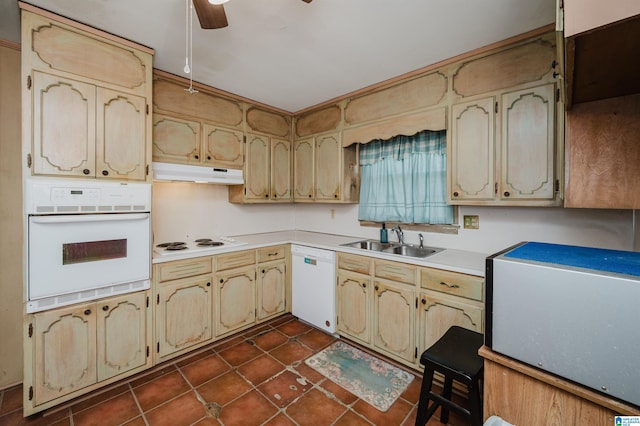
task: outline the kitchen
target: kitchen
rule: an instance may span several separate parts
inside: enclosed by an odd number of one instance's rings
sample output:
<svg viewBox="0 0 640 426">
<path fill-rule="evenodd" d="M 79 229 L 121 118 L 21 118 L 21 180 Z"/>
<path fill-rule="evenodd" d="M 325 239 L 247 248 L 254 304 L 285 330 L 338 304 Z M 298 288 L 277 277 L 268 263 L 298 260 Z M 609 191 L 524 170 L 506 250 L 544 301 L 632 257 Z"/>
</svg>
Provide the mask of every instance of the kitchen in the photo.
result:
<svg viewBox="0 0 640 426">
<path fill-rule="evenodd" d="M 360 227 L 357 218 L 357 205 L 347 204 L 285 204 L 244 206 L 228 202 L 228 189 L 223 186 L 176 183 L 155 183 L 152 209 L 154 216 L 153 227 L 155 242 L 197 237 L 204 233 L 210 235 L 238 235 L 288 230 L 295 224 L 295 229 L 368 238 L 378 238 L 378 228 Z M 552 242 L 630 250 L 634 248 L 636 230 L 634 212 L 630 210 L 592 210 L 552 208 L 461 206 L 458 215 L 479 215 L 480 226 L 478 230 L 460 228 L 458 235 L 427 233 L 427 245 L 489 254 L 520 241 L 533 239 Z M 417 243 L 417 231 L 406 231 L 406 240 L 411 243 Z M 8 384 L 20 380 L 19 376 L 8 379 Z"/>
</svg>

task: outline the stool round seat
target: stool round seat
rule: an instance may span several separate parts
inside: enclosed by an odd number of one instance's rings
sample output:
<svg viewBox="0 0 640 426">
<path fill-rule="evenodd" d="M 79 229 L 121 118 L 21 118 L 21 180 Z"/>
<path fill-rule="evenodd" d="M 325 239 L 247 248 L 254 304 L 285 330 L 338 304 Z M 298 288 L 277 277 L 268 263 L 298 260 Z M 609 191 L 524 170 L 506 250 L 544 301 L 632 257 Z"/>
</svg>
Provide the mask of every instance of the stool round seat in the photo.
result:
<svg viewBox="0 0 640 426">
<path fill-rule="evenodd" d="M 452 326 L 437 342 L 423 352 L 420 359 L 420 363 L 425 366 L 415 426 L 423 426 L 435 412 L 438 407 L 442 407 L 440 422 L 447 424 L 450 410 L 457 412 L 469 420 L 470 424 L 474 426 L 482 424 L 482 406 L 480 394 L 480 383 L 483 373 L 483 359 L 478 355 L 478 351 L 483 344 L 483 334 L 457 326 Z M 451 399 L 453 379 L 467 386 L 469 393 L 469 410 L 455 403 Z M 432 392 L 433 377 L 435 370 L 444 376 L 444 387 L 441 395 Z M 432 402 L 431 407 L 428 402 Z"/>
</svg>

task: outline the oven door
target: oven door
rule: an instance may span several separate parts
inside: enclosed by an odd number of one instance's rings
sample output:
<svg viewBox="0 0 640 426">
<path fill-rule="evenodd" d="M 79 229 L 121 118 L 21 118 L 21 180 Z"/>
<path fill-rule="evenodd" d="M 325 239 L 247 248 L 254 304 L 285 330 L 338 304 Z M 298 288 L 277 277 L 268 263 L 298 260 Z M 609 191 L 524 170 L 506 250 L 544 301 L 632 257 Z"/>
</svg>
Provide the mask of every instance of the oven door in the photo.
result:
<svg viewBox="0 0 640 426">
<path fill-rule="evenodd" d="M 86 297 L 80 296 L 77 300 L 101 297 L 91 297 L 92 290 L 136 282 L 145 282 L 148 289 L 150 275 L 151 261 L 150 213 L 119 213 L 117 214 L 84 214 L 51 216 L 30 216 L 28 232 L 29 236 L 28 271 L 28 301 L 68 294 L 82 295 L 86 291 Z"/>
</svg>

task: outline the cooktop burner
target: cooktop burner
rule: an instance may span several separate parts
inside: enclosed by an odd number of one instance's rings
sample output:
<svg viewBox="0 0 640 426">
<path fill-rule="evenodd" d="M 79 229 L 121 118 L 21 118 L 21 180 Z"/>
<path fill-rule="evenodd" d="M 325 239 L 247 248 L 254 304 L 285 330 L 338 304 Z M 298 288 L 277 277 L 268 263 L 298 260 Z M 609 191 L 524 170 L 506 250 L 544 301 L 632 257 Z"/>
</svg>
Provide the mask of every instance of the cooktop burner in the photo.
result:
<svg viewBox="0 0 640 426">
<path fill-rule="evenodd" d="M 154 252 L 158 255 L 169 255 L 173 253 L 177 254 L 178 252 L 183 253 L 197 252 L 201 251 L 205 252 L 209 250 L 215 250 L 218 248 L 247 244 L 227 237 L 217 237 L 215 238 L 199 238 L 189 242 L 183 242 L 179 241 L 171 242 L 165 242 L 155 245 Z"/>
<path fill-rule="evenodd" d="M 184 242 L 164 242 L 166 243 L 161 243 L 156 245 L 156 247 L 165 248 L 173 247 L 178 246 L 183 246 L 187 244 Z"/>
</svg>

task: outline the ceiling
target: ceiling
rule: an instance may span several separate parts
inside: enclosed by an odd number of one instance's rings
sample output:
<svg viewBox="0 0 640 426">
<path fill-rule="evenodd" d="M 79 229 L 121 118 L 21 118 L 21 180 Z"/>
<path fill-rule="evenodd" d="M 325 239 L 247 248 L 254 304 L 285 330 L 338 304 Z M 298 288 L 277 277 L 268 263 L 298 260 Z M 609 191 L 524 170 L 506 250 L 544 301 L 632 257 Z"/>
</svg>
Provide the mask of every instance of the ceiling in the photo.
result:
<svg viewBox="0 0 640 426">
<path fill-rule="evenodd" d="M 457 55 L 552 23 L 555 19 L 555 0 L 316 0 L 308 4 L 300 0 L 230 0 L 225 6 L 229 27 L 215 30 L 202 30 L 194 17 L 192 67 L 194 80 L 292 113 Z M 31 4 L 137 42 L 155 49 L 154 68 L 184 76 L 185 52 L 185 0 L 28 0 Z M 19 12 L 16 0 L 0 0 L 0 39 L 19 42 Z"/>
</svg>

